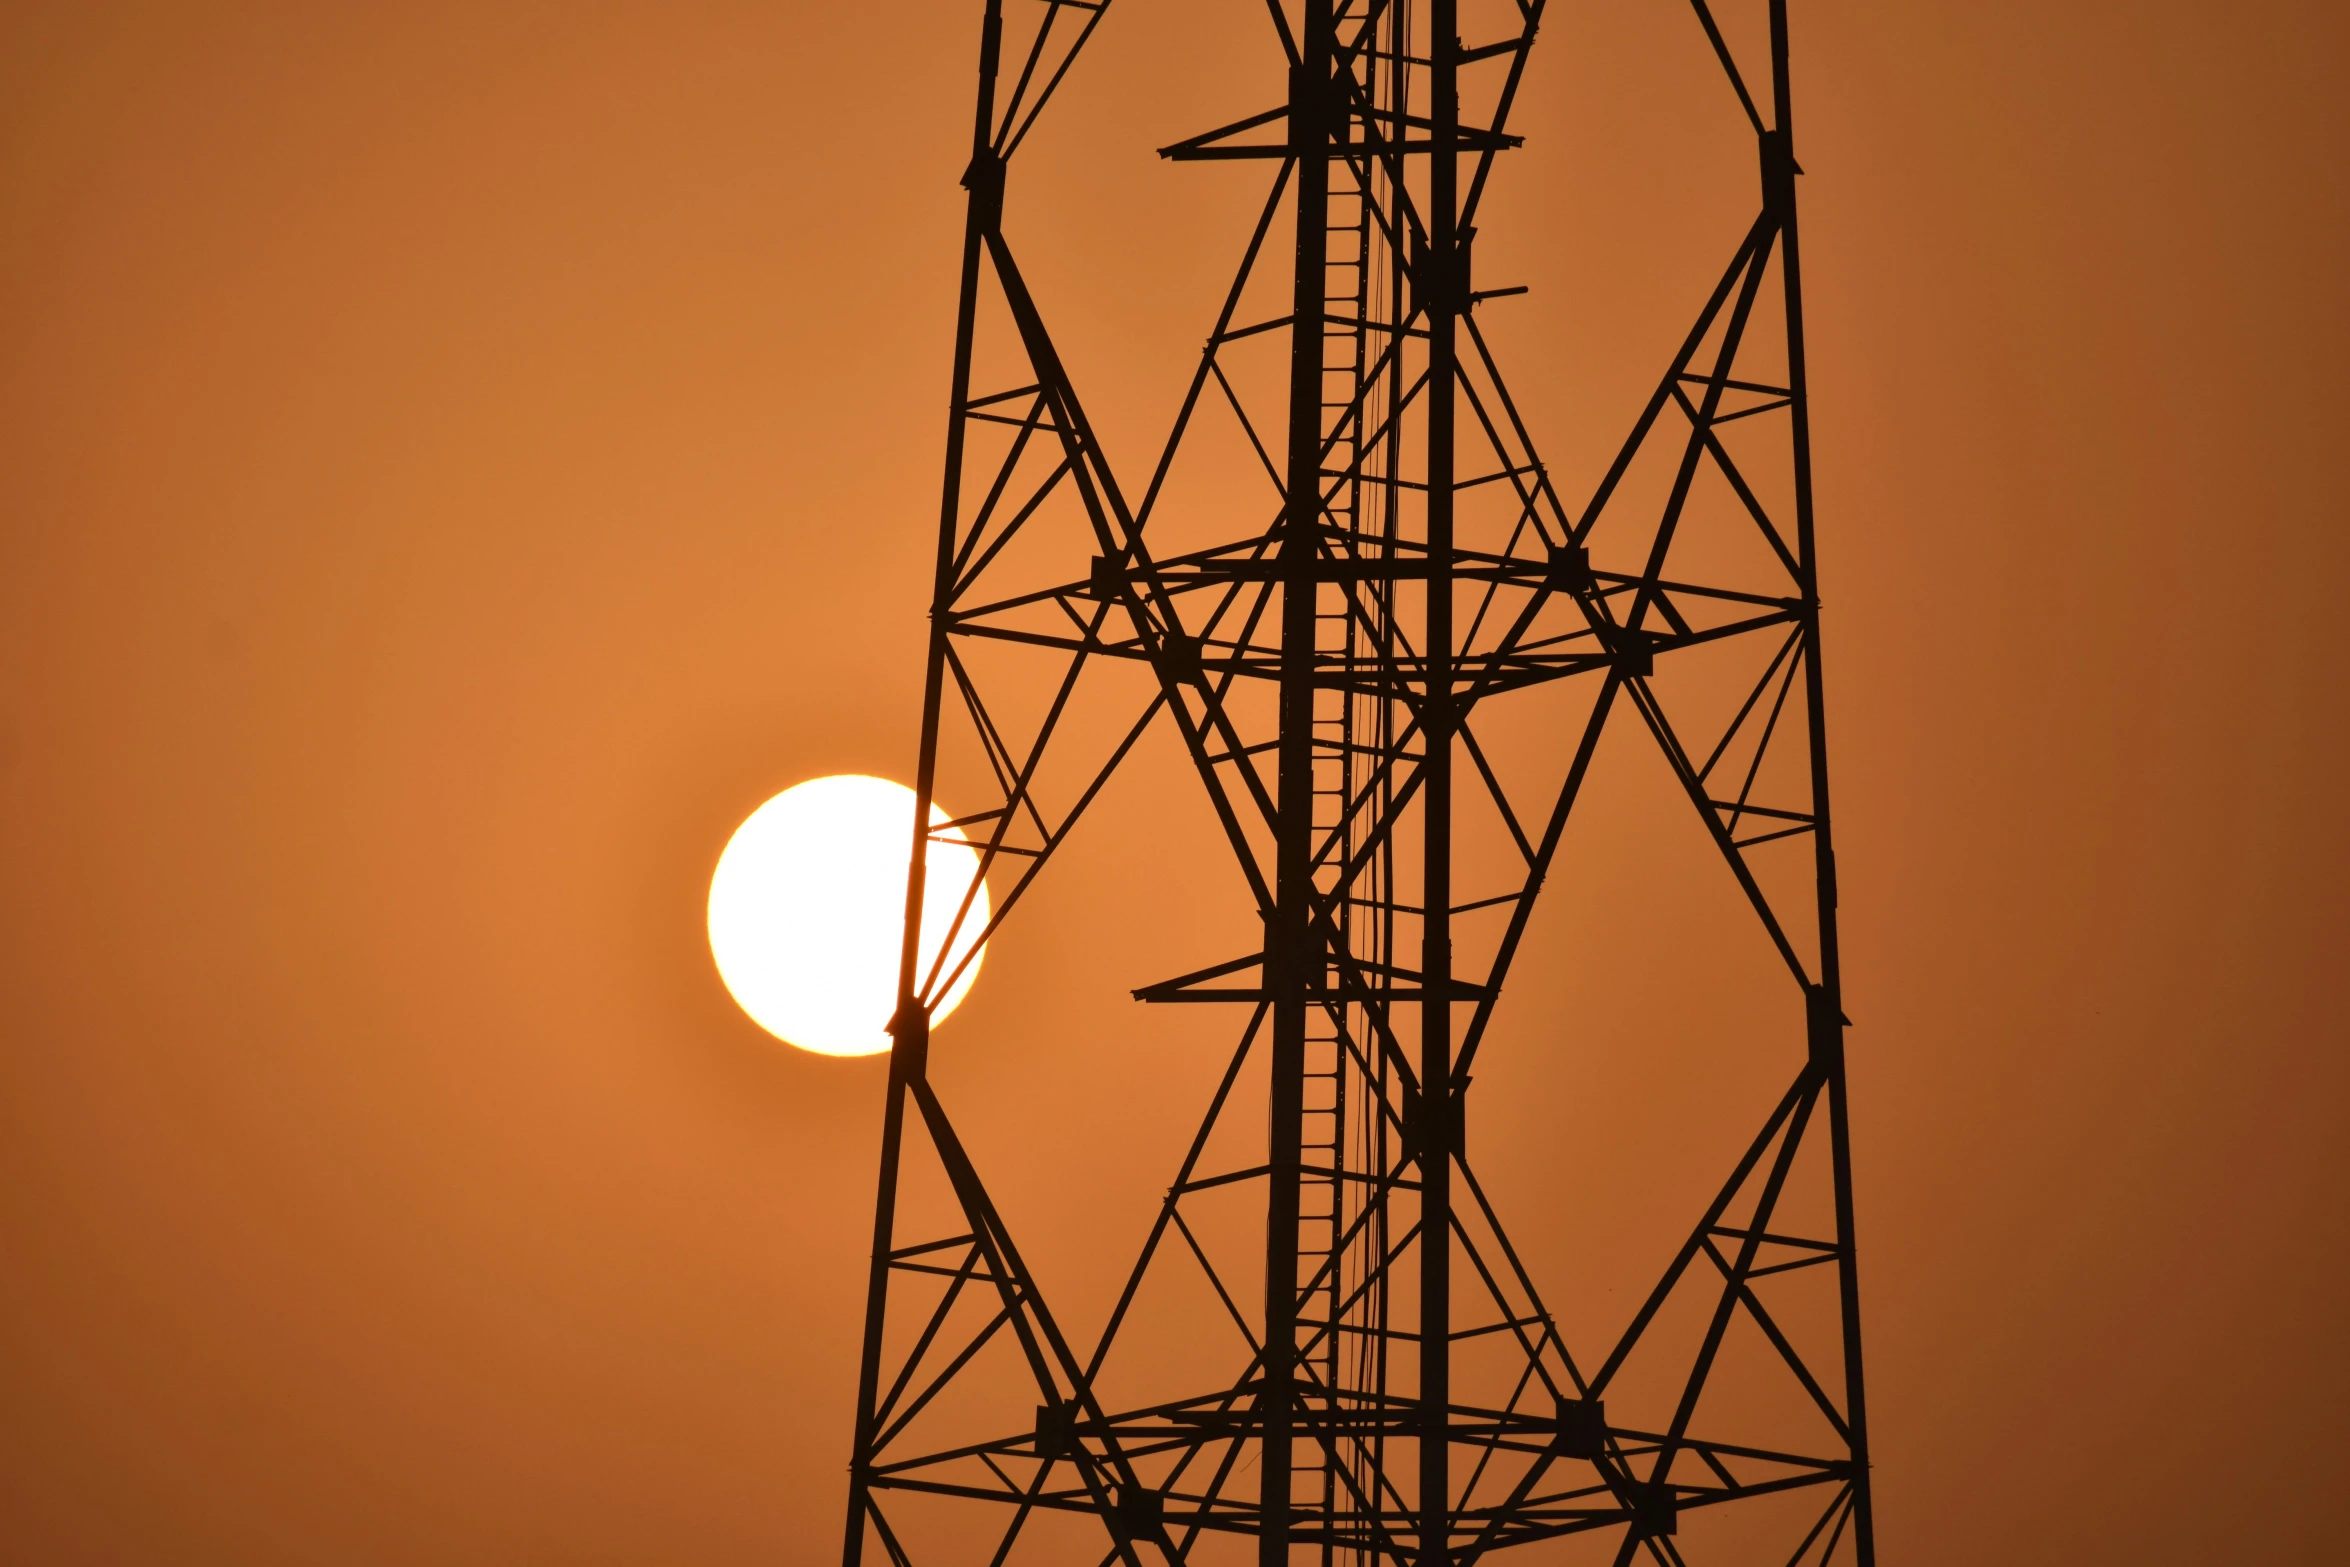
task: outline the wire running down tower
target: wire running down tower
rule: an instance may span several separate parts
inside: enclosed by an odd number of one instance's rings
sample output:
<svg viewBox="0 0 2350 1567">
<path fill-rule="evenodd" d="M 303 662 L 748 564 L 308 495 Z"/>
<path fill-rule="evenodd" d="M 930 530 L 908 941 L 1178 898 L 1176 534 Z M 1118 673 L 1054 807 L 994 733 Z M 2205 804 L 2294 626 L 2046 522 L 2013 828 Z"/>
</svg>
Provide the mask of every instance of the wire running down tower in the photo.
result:
<svg viewBox="0 0 2350 1567">
<path fill-rule="evenodd" d="M 926 828 L 915 827 L 843 1561 L 1459 1563 L 1546 1541 L 1541 1560 L 1873 1563 L 1822 689 L 1784 0 L 1767 0 L 1767 53 L 1751 83 L 1704 0 L 1692 12 L 1755 136 L 1760 205 L 1606 471 L 1579 506 L 1561 496 L 1504 381 L 1478 307 L 1513 288 L 1480 288 L 1473 240 L 1544 9 L 1543 0 L 1302 0 L 1268 7 L 1288 68 L 1286 101 L 1162 150 L 1171 161 L 1251 160 L 1270 188 L 1163 453 L 1139 491 L 1113 473 L 1003 225 L 1008 171 L 1111 3 L 986 0 L 920 751 L 918 825 L 947 765 L 996 792 L 961 821 L 1003 891 L 987 930 L 1005 922 L 1147 731 L 1164 726 L 1186 752 L 1261 919 L 1261 944 L 1135 992 L 1142 1003 L 1220 1006 L 1239 1026 L 1229 1065 L 1099 1339 L 1078 1343 L 1046 1299 L 927 1073 L 929 1010 L 958 977 L 919 951 Z M 1752 1049 L 1785 1061 L 1784 1089 L 1749 1141 L 1720 1150 L 1721 1184 L 1616 1342 L 1569 1346 L 1471 1164 L 1463 1135 L 1473 1069 L 1608 725 L 1648 736 L 1785 973 L 1784 1005 L 1751 1019 Z M 1185 469 L 1212 422 L 1268 483 L 1260 516 L 1185 501 Z M 1558 767 L 1529 787 L 1492 744 L 1498 729 L 1554 735 Z M 1176 1274 L 1198 1310 L 1161 1343 L 1148 1302 Z M 1737 546 L 1692 548 L 1707 501 Z M 1071 717 L 1106 692 L 1115 725 Z M 910 1193 L 924 1171 L 943 1195 L 925 1208 Z M 1259 1084 L 1264 1119 L 1234 1114 Z"/>
</svg>

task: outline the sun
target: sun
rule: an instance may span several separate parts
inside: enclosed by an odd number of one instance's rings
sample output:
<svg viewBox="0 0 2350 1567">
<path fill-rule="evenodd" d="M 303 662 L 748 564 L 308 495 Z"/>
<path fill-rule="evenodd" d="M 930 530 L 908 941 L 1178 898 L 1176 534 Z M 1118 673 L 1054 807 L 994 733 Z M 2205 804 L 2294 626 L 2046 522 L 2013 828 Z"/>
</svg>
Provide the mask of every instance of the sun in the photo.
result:
<svg viewBox="0 0 2350 1567">
<path fill-rule="evenodd" d="M 833 1056 L 872 1055 L 891 1048 L 886 1027 L 897 1001 L 915 793 L 892 780 L 862 775 L 836 775 L 804 782 L 766 801 L 738 827 L 719 858 L 708 899 L 708 938 L 721 979 L 742 1009 L 767 1032 L 802 1049 Z M 954 1012 L 977 978 L 985 950 L 973 950 L 991 912 L 978 852 L 934 802 L 927 862 L 918 988 L 927 980 L 967 893 L 971 901 L 941 974 L 962 971 L 932 1012 L 933 1023 Z"/>
</svg>

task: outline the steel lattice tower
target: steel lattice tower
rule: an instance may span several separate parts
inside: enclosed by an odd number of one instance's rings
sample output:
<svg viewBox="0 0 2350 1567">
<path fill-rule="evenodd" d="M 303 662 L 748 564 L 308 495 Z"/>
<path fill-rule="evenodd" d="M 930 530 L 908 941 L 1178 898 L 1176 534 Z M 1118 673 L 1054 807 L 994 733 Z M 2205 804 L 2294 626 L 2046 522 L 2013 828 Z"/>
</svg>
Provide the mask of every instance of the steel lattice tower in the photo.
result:
<svg viewBox="0 0 2350 1567">
<path fill-rule="evenodd" d="M 1767 0 L 1768 60 L 1758 100 L 1704 0 L 1692 10 L 1756 136 L 1760 208 L 1589 500 L 1567 505 L 1506 388 L 1477 306 L 1472 239 L 1544 9 L 1543 0 L 1305 0 L 1268 7 L 1290 82 L 1285 103 L 1162 150 L 1170 160 L 1259 159 L 1272 185 L 1162 456 L 1138 495 L 1114 475 L 1004 229 L 1006 171 L 1110 4 L 1028 0 L 1009 44 L 1003 0 L 986 0 L 917 785 L 923 814 L 952 755 L 996 797 L 946 830 L 916 825 L 852 1460 L 844 1561 L 1219 1561 L 1461 1564 L 1546 1540 L 1571 1558 L 1873 1563 L 1822 688 L 1784 0 Z M 1463 1133 L 1470 1075 L 1601 737 L 1610 721 L 1649 734 L 1791 981 L 1783 1008 L 1751 1018 L 1752 1048 L 1785 1057 L 1787 1080 L 1619 1341 L 1572 1354 L 1468 1160 Z M 1229 1066 L 1097 1344 L 1080 1348 L 1056 1318 L 926 1073 L 930 1013 L 959 975 L 921 960 L 923 853 L 940 831 L 968 834 L 1005 890 L 987 928 L 999 927 L 1153 725 L 1179 736 L 1263 921 L 1261 947 L 1134 992 L 1141 1002 L 1222 1005 L 1244 1024 Z M 1206 1380 L 1126 1400 L 1119 1376 L 1181 1361 L 1136 1338 L 1137 1304 L 1173 1268 L 1229 1322 L 1230 1354 Z M 1181 500 L 1183 458 L 1225 414 L 1269 484 L 1258 518 Z M 1537 789 L 1508 784 L 1477 724 L 1499 713 L 1559 736 L 1562 767 Z M 1244 1073 L 1268 1106 L 1254 1163 L 1211 1167 Z M 1261 1197 L 1262 1257 L 1222 1251 L 1203 1204 Z M 1689 547 L 1706 504 L 1741 530 L 1744 551 Z M 908 1205 L 915 1160 L 946 1194 L 925 1218 Z M 1128 705 L 1107 728 L 1070 718 L 1097 692 Z M 1626 479 L 1645 458 L 1665 477 L 1645 499 Z"/>
</svg>

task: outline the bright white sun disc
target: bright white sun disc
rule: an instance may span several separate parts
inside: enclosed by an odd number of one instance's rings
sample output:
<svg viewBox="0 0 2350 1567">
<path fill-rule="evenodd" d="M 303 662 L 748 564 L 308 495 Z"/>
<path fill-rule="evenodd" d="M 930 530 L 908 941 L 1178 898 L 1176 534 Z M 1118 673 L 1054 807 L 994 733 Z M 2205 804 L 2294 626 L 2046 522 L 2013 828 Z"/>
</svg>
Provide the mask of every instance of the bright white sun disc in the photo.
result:
<svg viewBox="0 0 2350 1567">
<path fill-rule="evenodd" d="M 893 780 L 841 774 L 804 782 L 768 800 L 738 827 L 719 859 L 710 888 L 707 929 L 720 978 L 743 1010 L 770 1033 L 802 1049 L 839 1056 L 874 1055 L 891 1047 L 887 1026 L 897 1001 L 915 794 Z M 967 892 L 973 894 L 942 975 L 961 965 L 961 975 L 931 1012 L 934 1023 L 952 1013 L 975 981 L 985 952 L 972 950 L 990 915 L 978 852 L 935 803 L 931 807 L 918 987 L 928 978 Z"/>
</svg>

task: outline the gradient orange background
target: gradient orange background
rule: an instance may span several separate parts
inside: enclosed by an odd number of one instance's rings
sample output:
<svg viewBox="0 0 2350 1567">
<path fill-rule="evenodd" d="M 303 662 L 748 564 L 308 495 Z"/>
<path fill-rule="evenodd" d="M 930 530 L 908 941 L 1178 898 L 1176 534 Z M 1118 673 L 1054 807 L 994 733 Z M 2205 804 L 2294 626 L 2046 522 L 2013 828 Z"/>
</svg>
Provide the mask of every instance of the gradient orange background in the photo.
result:
<svg viewBox="0 0 2350 1567">
<path fill-rule="evenodd" d="M 41 1563 L 800 1562 L 837 1550 L 882 1068 L 785 1052 L 732 1009 L 706 957 L 700 905 L 717 849 L 758 801 L 808 775 L 911 772 L 977 5 L 10 6 L 0 34 L 0 1559 Z M 1879 1523 L 1888 1562 L 2337 1561 L 2350 1530 L 2345 761 L 2345 33 L 2330 5 L 1871 5 L 1795 5 L 1798 121 Z M 1557 13 L 1479 260 L 1535 287 L 1508 322 L 1513 366 L 1556 466 L 1585 475 L 1730 247 L 1753 174 L 1727 95 L 1675 95 L 1703 39 L 1672 5 L 1614 0 Z M 1147 778 L 990 952 L 987 977 L 939 1041 L 937 1072 L 1027 1249 L 1044 1259 L 1131 1251 L 1212 1064 L 1120 998 L 1178 969 L 1125 896 L 1155 804 Z M 1273 56 L 1249 4 L 1123 0 L 1017 171 L 1009 224 L 1116 458 L 1142 463 L 1234 256 L 1248 182 L 1158 164 L 1149 149 L 1272 100 Z M 1656 1100 L 1658 1063 L 1522 1059 L 1479 1134 L 1526 1223 L 1646 1123 L 1557 1146 L 1546 1105 Z M 1551 984 L 1598 1007 L 1613 938 L 1567 909 Z M 1232 917 L 1229 882 L 1179 865 L 1164 889 L 1188 920 Z M 1650 885 L 1594 845 L 1594 884 Z"/>
</svg>

